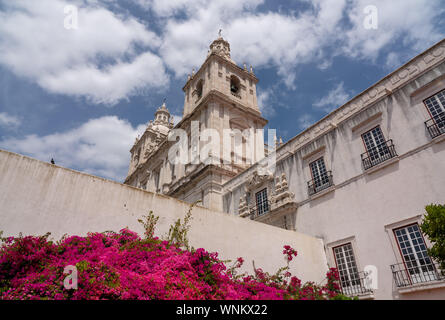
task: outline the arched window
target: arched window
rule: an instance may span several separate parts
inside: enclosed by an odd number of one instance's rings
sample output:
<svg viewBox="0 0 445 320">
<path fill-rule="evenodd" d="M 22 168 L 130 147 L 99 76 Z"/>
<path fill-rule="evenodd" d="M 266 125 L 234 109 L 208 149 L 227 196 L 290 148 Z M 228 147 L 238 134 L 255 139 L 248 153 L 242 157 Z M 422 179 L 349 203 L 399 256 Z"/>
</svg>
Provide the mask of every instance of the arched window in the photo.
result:
<svg viewBox="0 0 445 320">
<path fill-rule="evenodd" d="M 240 81 L 239 78 L 233 75 L 232 75 L 230 79 L 230 91 L 235 94 L 239 94 L 240 85 Z"/>
<path fill-rule="evenodd" d="M 199 80 L 196 86 L 196 91 L 198 99 L 199 98 L 201 98 L 203 89 L 203 80 L 201 80 L 203 79 Z"/>
</svg>

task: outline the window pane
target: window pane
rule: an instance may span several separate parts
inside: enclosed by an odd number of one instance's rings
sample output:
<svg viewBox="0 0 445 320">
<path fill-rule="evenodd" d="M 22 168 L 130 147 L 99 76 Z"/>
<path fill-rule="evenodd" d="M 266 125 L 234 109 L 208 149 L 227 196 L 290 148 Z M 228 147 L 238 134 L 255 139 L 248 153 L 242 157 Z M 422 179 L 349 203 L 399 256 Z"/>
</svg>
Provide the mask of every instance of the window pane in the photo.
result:
<svg viewBox="0 0 445 320">
<path fill-rule="evenodd" d="M 361 286 L 358 269 L 356 263 L 351 243 L 349 243 L 344 245 L 334 248 L 334 253 L 340 278 L 340 282 L 343 290 L 346 294 L 352 294 L 360 292 Z"/>
<path fill-rule="evenodd" d="M 267 188 L 264 189 L 256 193 L 256 197 L 257 213 L 259 215 L 261 215 L 268 212 L 269 211 L 269 207 L 267 195 Z"/>
<path fill-rule="evenodd" d="M 387 145 L 382 131 L 380 125 L 362 135 L 363 140 L 365 144 L 366 150 L 369 155 L 371 161 L 376 160 L 390 153 L 389 149 Z"/>
<path fill-rule="evenodd" d="M 440 128 L 445 126 L 445 90 L 442 90 L 442 91 L 424 101 L 432 117 L 436 123 Z"/>
<path fill-rule="evenodd" d="M 426 247 L 418 225 L 414 224 L 400 229 L 395 230 L 396 239 L 400 248 L 407 273 L 410 277 L 411 283 L 416 283 L 430 281 L 437 279 L 437 275 L 433 263 L 428 255 Z"/>
<path fill-rule="evenodd" d="M 316 191 L 326 185 L 329 183 L 329 178 L 323 158 L 321 158 L 311 163 L 310 164 L 310 168 L 312 175 L 313 180 Z"/>
</svg>

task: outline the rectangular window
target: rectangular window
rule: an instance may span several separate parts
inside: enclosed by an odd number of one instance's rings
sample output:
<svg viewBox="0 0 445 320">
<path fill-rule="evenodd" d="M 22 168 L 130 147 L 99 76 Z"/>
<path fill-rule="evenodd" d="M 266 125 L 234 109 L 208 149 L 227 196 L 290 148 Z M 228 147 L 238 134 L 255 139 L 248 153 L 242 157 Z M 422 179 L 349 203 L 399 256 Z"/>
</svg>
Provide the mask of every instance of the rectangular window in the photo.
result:
<svg viewBox="0 0 445 320">
<path fill-rule="evenodd" d="M 257 211 L 257 215 L 261 215 L 267 213 L 269 210 L 269 206 L 267 194 L 267 188 L 264 189 L 256 193 L 256 201 Z"/>
<path fill-rule="evenodd" d="M 403 259 L 404 268 L 405 274 L 399 275 L 405 280 L 407 276 L 411 284 L 437 280 L 438 276 L 434 265 L 427 252 L 427 248 L 420 230 L 418 224 L 411 225 L 393 230 Z"/>
<path fill-rule="evenodd" d="M 385 140 L 383 133 L 379 125 L 371 130 L 367 132 L 362 135 L 366 150 L 370 158 L 371 162 L 379 159 L 379 158 L 387 156 L 390 152 Z"/>
<path fill-rule="evenodd" d="M 366 170 L 392 158 L 397 157 L 397 154 L 392 140 L 385 141 L 385 138 L 381 129 L 380 126 L 378 126 L 362 134 L 362 138 L 366 151 L 366 152 L 361 155 L 363 167 Z"/>
<path fill-rule="evenodd" d="M 445 126 L 445 90 L 442 90 L 442 91 L 424 101 L 425 105 L 426 105 L 431 116 L 435 121 L 438 125 Z"/>
<path fill-rule="evenodd" d="M 325 188 L 330 186 L 330 181 L 329 177 L 328 172 L 325 165 L 323 157 L 309 164 L 313 181 L 313 186 L 315 190 L 315 192 L 317 192 Z"/>
<path fill-rule="evenodd" d="M 431 117 L 431 119 L 426 121 L 425 124 L 432 138 L 434 138 L 440 135 L 445 133 L 445 90 L 442 91 L 427 99 L 424 102 Z"/>
<path fill-rule="evenodd" d="M 343 292 L 348 295 L 352 295 L 363 291 L 361 286 L 360 277 L 356 263 L 351 242 L 334 248 L 333 247 L 334 255 L 340 279 L 340 282 Z"/>
</svg>

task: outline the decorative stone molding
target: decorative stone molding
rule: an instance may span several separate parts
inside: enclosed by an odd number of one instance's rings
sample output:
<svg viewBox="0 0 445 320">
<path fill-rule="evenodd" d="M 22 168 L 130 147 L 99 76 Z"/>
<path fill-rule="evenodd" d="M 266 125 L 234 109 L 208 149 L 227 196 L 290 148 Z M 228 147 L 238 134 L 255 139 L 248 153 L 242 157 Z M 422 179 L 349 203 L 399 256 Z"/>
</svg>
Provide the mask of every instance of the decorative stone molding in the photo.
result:
<svg viewBox="0 0 445 320">
<path fill-rule="evenodd" d="M 318 155 L 323 153 L 324 152 L 325 152 L 326 147 L 327 146 L 323 145 L 313 150 L 312 150 L 302 156 L 302 159 L 307 162 L 308 162 L 314 158 L 314 156 L 318 156 Z"/>
<path fill-rule="evenodd" d="M 377 112 L 377 113 L 369 117 L 365 120 L 363 121 L 351 128 L 352 132 L 363 131 L 363 128 L 368 128 L 369 124 L 375 125 L 374 124 L 374 122 L 379 121 L 381 121 L 382 117 L 382 112 Z"/>
<path fill-rule="evenodd" d="M 167 194 L 170 190 L 170 184 L 168 183 L 164 183 L 162 186 L 162 192 L 163 194 Z"/>
<path fill-rule="evenodd" d="M 152 141 L 148 142 L 144 155 L 144 160 L 148 159 L 150 156 L 152 154 L 157 150 L 160 144 L 163 140 L 161 136 L 159 135 L 157 135 Z"/>
<path fill-rule="evenodd" d="M 269 174 L 260 175 L 256 169 L 247 179 L 248 181 L 246 187 L 248 192 L 256 188 L 261 185 L 269 182 L 273 180 L 273 175 Z"/>
<path fill-rule="evenodd" d="M 270 211 L 260 216 L 256 216 L 251 212 L 247 198 L 247 193 L 260 187 L 261 185 L 270 186 L 270 183 L 274 181 L 273 174 L 259 175 L 256 169 L 249 178 L 245 188 L 245 193 L 240 196 L 238 211 L 239 216 L 244 218 L 249 217 L 257 221 L 273 224 L 284 219 L 284 221 L 289 220 L 289 223 L 286 223 L 286 228 L 294 229 L 291 216 L 295 213 L 298 205 L 295 200 L 295 195 L 289 191 L 288 181 L 284 172 L 275 180 L 275 184 L 273 186 L 272 194 L 269 199 L 270 201 Z"/>
<path fill-rule="evenodd" d="M 245 194 L 240 197 L 239 206 L 239 213 L 240 217 L 246 217 L 250 214 L 248 205 L 247 200 L 247 195 Z"/>
<path fill-rule="evenodd" d="M 235 62 L 231 59 L 230 49 L 230 45 L 225 39 L 224 40 L 220 34 L 219 37 L 215 40 L 214 40 L 210 46 L 210 50 L 208 52 L 208 56 L 212 55 L 210 54 L 215 54 L 233 63 Z"/>
<path fill-rule="evenodd" d="M 288 183 L 286 178 L 285 173 L 282 173 L 281 178 L 279 177 L 276 179 L 277 181 L 275 185 L 275 191 L 271 198 L 271 211 L 274 211 L 287 205 L 295 206 L 296 208 L 295 195 L 289 191 Z"/>
</svg>

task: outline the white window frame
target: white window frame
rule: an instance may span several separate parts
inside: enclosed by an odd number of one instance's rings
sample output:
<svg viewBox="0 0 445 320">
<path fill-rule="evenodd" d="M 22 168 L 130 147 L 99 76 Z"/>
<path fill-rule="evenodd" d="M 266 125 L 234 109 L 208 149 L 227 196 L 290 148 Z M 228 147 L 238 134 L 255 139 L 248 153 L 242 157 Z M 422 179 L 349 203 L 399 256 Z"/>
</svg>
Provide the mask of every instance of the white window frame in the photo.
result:
<svg viewBox="0 0 445 320">
<path fill-rule="evenodd" d="M 403 258 L 401 257 L 397 241 L 394 236 L 393 230 L 396 229 L 400 228 L 404 226 L 416 223 L 420 224 L 422 220 L 422 215 L 416 215 L 406 219 L 400 220 L 384 226 L 385 230 L 387 234 L 392 247 L 395 258 L 395 262 L 398 263 L 403 263 Z M 431 245 L 428 239 L 426 238 L 425 240 L 428 248 Z"/>
<path fill-rule="evenodd" d="M 326 250 L 328 262 L 330 266 L 338 268 L 337 262 L 334 251 L 334 248 L 349 244 L 351 244 L 357 270 L 358 270 L 359 276 L 362 274 L 365 276 L 363 266 L 360 262 L 361 261 L 360 256 L 357 245 L 356 238 L 355 236 L 351 236 L 326 244 Z M 348 288 L 352 288 L 348 291 L 352 292 L 351 296 L 358 296 L 372 298 L 373 296 L 373 289 L 369 288 L 367 282 L 363 281 L 361 284 L 362 287 L 369 290 L 368 292 L 359 293 L 361 288 L 359 286 L 351 287 Z M 347 290 L 343 290 L 345 294 L 349 294 Z"/>
<path fill-rule="evenodd" d="M 427 252 L 428 245 L 423 236 L 418 221 L 407 225 L 395 228 L 392 230 L 404 265 L 411 284 L 426 282 L 422 279 L 427 279 L 430 281 L 438 280 L 438 275 L 432 259 Z"/>
<path fill-rule="evenodd" d="M 324 158 L 323 156 L 316 160 L 309 163 L 309 166 L 311 175 L 311 179 L 314 185 L 315 191 L 323 189 L 323 186 L 330 183 L 329 175 Z"/>
<path fill-rule="evenodd" d="M 390 152 L 389 148 L 386 143 L 385 135 L 380 125 L 378 125 L 373 128 L 361 134 L 362 139 L 365 149 L 365 150 L 369 157 L 371 162 L 375 161 L 385 156 Z M 380 134 L 382 136 L 377 136 Z"/>
<path fill-rule="evenodd" d="M 442 127 L 445 127 L 445 89 L 443 89 L 438 92 L 437 92 L 433 95 L 423 100 L 423 102 L 431 119 L 436 123 L 439 122 L 438 126 L 442 129 Z"/>
<path fill-rule="evenodd" d="M 322 145 L 314 150 L 309 152 L 302 157 L 303 161 L 303 168 L 306 181 L 313 180 L 310 164 L 320 158 L 324 159 L 326 152 L 326 146 Z M 326 166 L 327 171 L 328 167 Z M 326 161 L 325 164 L 326 165 Z"/>
<path fill-rule="evenodd" d="M 352 242 L 347 242 L 342 244 L 332 247 L 332 253 L 334 258 L 335 264 L 339 273 L 340 279 L 340 283 L 343 292 L 349 295 L 353 295 L 357 292 L 360 292 L 361 283 L 360 282 L 360 271 Z M 337 258 L 341 253 L 343 262 Z M 347 281 L 342 280 L 343 277 L 347 277 Z M 348 258 L 350 259 L 348 262 Z M 346 254 L 349 253 L 349 255 Z M 342 267 L 345 266 L 345 268 Z"/>
</svg>

